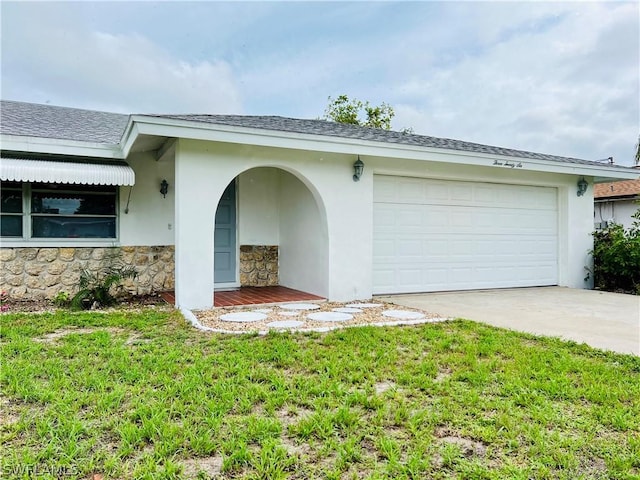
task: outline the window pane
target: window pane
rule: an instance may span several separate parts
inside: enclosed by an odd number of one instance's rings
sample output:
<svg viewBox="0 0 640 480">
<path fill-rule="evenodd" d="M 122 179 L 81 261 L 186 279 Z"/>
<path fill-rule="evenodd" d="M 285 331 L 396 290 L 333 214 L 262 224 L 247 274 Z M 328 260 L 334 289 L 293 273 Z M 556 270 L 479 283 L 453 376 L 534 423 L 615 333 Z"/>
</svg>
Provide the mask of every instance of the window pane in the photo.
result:
<svg viewBox="0 0 640 480">
<path fill-rule="evenodd" d="M 32 216 L 32 236 L 39 238 L 115 238 L 116 229 L 115 226 L 116 218 L 83 217 L 43 216 Z"/>
<path fill-rule="evenodd" d="M 0 236 L 5 237 L 22 237 L 22 216 L 18 215 L 1 215 L 0 220 Z"/>
<path fill-rule="evenodd" d="M 71 215 L 81 214 L 88 215 L 115 215 L 116 210 L 115 203 L 115 194 L 98 194 L 94 195 L 90 194 L 79 193 L 37 192 L 32 192 L 32 204 L 31 209 L 32 213 L 43 213 L 48 214 Z"/>
<path fill-rule="evenodd" d="M 22 213 L 22 188 L 17 189 L 9 188 L 3 182 L 2 189 L 0 193 L 1 200 L 0 201 L 1 204 L 0 211 L 4 213 Z"/>
</svg>

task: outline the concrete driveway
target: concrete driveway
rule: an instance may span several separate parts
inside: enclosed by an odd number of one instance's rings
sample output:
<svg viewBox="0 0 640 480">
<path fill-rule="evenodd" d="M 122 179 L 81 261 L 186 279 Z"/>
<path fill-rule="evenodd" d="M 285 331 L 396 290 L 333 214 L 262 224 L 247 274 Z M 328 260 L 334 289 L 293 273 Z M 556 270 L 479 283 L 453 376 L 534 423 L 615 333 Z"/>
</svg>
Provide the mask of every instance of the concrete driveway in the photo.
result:
<svg viewBox="0 0 640 480">
<path fill-rule="evenodd" d="M 640 355 L 640 297 L 614 293 L 558 287 L 541 287 L 537 288 L 526 288 L 382 296 L 377 298 L 404 306 L 418 308 L 452 317 L 460 317 L 485 323 L 495 326 L 540 335 L 559 337 L 590 345 L 599 348 L 623 353 Z"/>
</svg>

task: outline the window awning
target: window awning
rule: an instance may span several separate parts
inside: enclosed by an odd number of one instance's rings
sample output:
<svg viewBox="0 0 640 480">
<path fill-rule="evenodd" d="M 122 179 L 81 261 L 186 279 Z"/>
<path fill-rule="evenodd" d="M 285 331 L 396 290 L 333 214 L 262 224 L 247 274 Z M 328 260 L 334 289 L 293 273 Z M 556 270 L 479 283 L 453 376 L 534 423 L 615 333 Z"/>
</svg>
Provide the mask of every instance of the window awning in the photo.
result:
<svg viewBox="0 0 640 480">
<path fill-rule="evenodd" d="M 0 179 L 4 181 L 15 181 L 75 184 L 104 185 L 133 186 L 135 182 L 135 173 L 131 167 L 124 163 L 103 164 L 99 163 L 83 163 L 13 158 L 0 158 Z"/>
</svg>

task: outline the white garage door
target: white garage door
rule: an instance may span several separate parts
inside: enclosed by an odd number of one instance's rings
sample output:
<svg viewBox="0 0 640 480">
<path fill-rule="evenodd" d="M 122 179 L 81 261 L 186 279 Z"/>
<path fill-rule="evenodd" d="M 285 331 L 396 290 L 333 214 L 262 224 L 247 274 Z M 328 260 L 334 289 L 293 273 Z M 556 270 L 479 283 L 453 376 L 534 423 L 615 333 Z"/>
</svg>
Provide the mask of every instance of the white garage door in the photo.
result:
<svg viewBox="0 0 640 480">
<path fill-rule="evenodd" d="M 373 282 L 375 294 L 554 285 L 558 284 L 558 261 L 557 192 L 556 188 L 421 179 L 379 175 L 374 177 L 374 217 Z"/>
</svg>

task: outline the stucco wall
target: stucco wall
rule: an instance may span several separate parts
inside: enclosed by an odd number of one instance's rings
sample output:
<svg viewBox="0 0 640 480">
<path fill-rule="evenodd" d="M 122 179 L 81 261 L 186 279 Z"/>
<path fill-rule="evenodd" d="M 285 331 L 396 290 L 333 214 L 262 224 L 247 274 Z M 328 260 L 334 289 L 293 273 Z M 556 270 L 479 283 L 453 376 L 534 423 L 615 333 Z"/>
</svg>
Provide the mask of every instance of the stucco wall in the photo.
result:
<svg viewBox="0 0 640 480">
<path fill-rule="evenodd" d="M 297 178 L 286 172 L 281 172 L 280 184 L 281 188 L 280 207 L 280 252 L 279 273 L 281 285 L 322 296 L 328 295 L 326 273 L 327 251 L 327 242 L 325 228 L 321 218 L 319 209 L 310 191 Z"/>
<path fill-rule="evenodd" d="M 588 179 L 590 186 L 583 196 L 577 196 L 576 178 L 568 175 L 556 175 L 550 177 L 558 184 L 559 203 L 559 285 L 574 288 L 593 288 L 593 282 L 591 278 L 585 280 L 587 272 L 592 268 L 592 259 L 588 252 L 593 248 L 593 223 L 592 219 L 593 185 L 592 179 Z"/>
<path fill-rule="evenodd" d="M 166 245 L 174 245 L 174 221 L 175 183 L 174 164 L 173 157 L 168 155 L 157 161 L 154 153 L 141 153 L 132 155 L 126 160 L 134 170 L 136 175 L 136 181 L 134 187 L 120 187 L 120 245 L 126 246 L 135 245 L 139 246 Z M 169 189 L 165 199 L 159 192 L 160 184 L 163 179 L 167 180 Z M 130 190 L 131 192 L 128 208 L 128 213 L 125 213 Z"/>
<path fill-rule="evenodd" d="M 214 222 L 217 205 L 226 187 L 244 169 L 241 164 L 235 163 L 228 157 L 220 146 L 206 142 L 189 141 L 180 139 L 176 143 L 175 158 L 175 230 L 176 286 L 175 290 L 177 306 L 181 308 L 210 308 L 213 302 L 214 278 Z"/>
<path fill-rule="evenodd" d="M 237 187 L 238 203 L 238 233 L 240 245 L 278 245 L 279 239 L 280 171 L 274 168 L 257 168 L 246 171 L 239 175 Z"/>
</svg>

